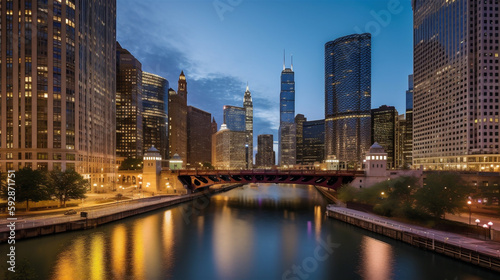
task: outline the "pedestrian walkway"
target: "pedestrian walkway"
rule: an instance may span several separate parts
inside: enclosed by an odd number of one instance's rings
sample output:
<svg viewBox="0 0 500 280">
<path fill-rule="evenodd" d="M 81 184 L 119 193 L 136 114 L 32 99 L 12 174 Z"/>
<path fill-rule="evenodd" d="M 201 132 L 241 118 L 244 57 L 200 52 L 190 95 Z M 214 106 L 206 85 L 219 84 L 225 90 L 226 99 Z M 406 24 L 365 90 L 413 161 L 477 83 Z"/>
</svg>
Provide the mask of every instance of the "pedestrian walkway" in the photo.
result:
<svg viewBox="0 0 500 280">
<path fill-rule="evenodd" d="M 331 211 L 359 219 L 393 229 L 418 235 L 423 237 L 457 246 L 485 254 L 495 257 L 500 258 L 500 242 L 485 240 L 480 240 L 466 237 L 458 234 L 441 231 L 408 224 L 392 220 L 388 218 L 381 217 L 374 214 L 367 213 L 347 208 L 337 207 L 331 205 L 327 207 L 327 211 Z"/>
<path fill-rule="evenodd" d="M 472 213 L 471 216 L 471 223 L 472 225 L 476 225 L 475 219 L 479 219 L 480 221 L 479 226 L 484 226 L 482 225 L 489 223 L 487 222 L 491 222 L 493 223 L 492 228 L 493 229 L 497 231 L 500 231 L 500 218 L 497 218 L 480 214 Z M 465 213 L 453 214 L 446 214 L 445 218 L 448 220 L 460 222 L 467 224 L 469 224 L 469 213 Z"/>
</svg>

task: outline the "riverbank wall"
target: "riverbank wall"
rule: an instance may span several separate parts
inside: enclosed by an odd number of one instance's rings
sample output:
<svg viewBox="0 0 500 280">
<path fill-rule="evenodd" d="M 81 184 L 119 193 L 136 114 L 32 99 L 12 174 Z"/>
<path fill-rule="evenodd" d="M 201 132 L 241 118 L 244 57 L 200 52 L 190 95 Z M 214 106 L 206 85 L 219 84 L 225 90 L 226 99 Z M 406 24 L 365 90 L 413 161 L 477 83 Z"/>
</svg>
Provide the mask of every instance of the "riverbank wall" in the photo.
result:
<svg viewBox="0 0 500 280">
<path fill-rule="evenodd" d="M 15 239 L 16 241 L 24 239 L 71 231 L 90 229 L 105 224 L 133 216 L 145 213 L 159 209 L 173 206 L 198 199 L 202 199 L 217 194 L 242 186 L 244 184 L 236 184 L 230 186 L 208 191 L 175 197 L 176 198 L 166 201 L 162 201 L 160 196 L 157 201 L 149 201 L 147 205 L 136 208 L 125 209 L 117 212 L 108 213 L 112 211 L 100 211 L 103 213 L 92 213 L 85 218 L 83 217 L 78 220 L 31 227 L 18 229 L 15 230 Z M 0 243 L 6 242 L 13 233 L 10 231 L 2 231 L 0 234 Z"/>
<path fill-rule="evenodd" d="M 403 242 L 422 249 L 428 250 L 460 260 L 475 265 L 495 271 L 500 273 L 500 251 L 490 246 L 492 241 L 484 241 L 485 244 L 477 244 L 482 240 L 476 240 L 464 237 L 462 238 L 452 234 L 442 233 L 430 230 L 426 231 L 386 219 L 352 210 L 338 207 L 329 206 L 327 210 L 327 216 L 344 222 Z"/>
</svg>

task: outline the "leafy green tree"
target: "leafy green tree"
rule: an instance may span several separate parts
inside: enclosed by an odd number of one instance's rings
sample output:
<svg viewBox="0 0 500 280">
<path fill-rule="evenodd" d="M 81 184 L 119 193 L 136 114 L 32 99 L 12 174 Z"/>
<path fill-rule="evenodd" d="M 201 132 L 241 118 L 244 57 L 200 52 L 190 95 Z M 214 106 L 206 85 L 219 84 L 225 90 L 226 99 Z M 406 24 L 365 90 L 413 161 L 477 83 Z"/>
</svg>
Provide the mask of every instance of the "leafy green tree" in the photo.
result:
<svg viewBox="0 0 500 280">
<path fill-rule="evenodd" d="M 471 187 L 466 185 L 461 179 L 459 175 L 451 172 L 442 172 L 438 173 L 434 173 L 427 176 L 426 183 L 423 187 L 418 190 L 416 194 L 416 206 L 424 209 L 436 218 L 440 218 L 444 217 L 445 213 L 455 213 L 466 205 L 467 199 L 472 189 Z"/>
<path fill-rule="evenodd" d="M 66 202 L 71 199 L 75 199 L 86 198 L 85 194 L 90 183 L 86 180 L 78 173 L 72 169 L 69 169 L 65 171 L 56 170 L 50 171 L 48 177 L 48 184 L 49 188 L 59 201 L 61 206 L 66 207 Z"/>
<path fill-rule="evenodd" d="M 26 211 L 29 211 L 29 201 L 36 202 L 44 200 L 50 200 L 51 198 L 50 192 L 47 186 L 47 182 L 46 177 L 40 170 L 34 170 L 25 167 L 14 173 L 15 177 L 12 178 L 15 182 L 14 186 L 15 190 L 15 196 L 16 202 L 26 202 Z M 7 199 L 8 195 L 8 186 L 5 180 L 1 187 L 1 194 L 2 198 Z"/>
<path fill-rule="evenodd" d="M 214 169 L 213 165 L 209 162 L 205 162 L 202 164 L 202 168 L 208 170 L 214 170 Z"/>
<path fill-rule="evenodd" d="M 347 185 L 342 185 L 340 189 L 337 191 L 338 195 L 338 199 L 339 199 L 344 202 L 350 202 L 355 200 L 359 194 L 359 190 L 351 186 Z"/>
<path fill-rule="evenodd" d="M 130 158 L 126 158 L 121 164 L 119 168 L 119 170 L 139 170 L 143 168 L 143 163 L 142 159 Z"/>
</svg>

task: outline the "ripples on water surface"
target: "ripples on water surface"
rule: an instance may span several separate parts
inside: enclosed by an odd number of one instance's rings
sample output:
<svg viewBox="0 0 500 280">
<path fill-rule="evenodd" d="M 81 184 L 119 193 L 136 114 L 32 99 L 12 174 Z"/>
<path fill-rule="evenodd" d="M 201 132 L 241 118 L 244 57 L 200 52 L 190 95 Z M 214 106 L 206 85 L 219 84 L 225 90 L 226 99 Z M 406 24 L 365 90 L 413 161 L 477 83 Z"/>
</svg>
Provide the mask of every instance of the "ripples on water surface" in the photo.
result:
<svg viewBox="0 0 500 280">
<path fill-rule="evenodd" d="M 500 279 L 499 275 L 380 236 L 325 217 L 326 202 L 313 187 L 269 184 L 256 187 L 245 186 L 207 199 L 157 211 L 119 221 L 90 230 L 67 233 L 17 242 L 16 249 L 18 261 L 25 258 L 34 269 L 39 279 L 69 279 L 74 280 L 103 279 L 208 279 L 365 279 Z M 324 249 L 328 239 L 336 245 L 331 249 Z M 1 252 L 7 252 L 7 244 L 1 244 Z"/>
</svg>

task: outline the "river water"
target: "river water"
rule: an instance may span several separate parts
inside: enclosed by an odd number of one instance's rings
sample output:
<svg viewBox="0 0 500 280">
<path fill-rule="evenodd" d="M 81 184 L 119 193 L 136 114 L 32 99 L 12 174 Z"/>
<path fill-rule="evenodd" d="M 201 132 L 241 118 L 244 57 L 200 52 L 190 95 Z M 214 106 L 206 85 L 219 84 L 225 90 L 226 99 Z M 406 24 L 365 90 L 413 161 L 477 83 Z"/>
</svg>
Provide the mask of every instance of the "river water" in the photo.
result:
<svg viewBox="0 0 500 280">
<path fill-rule="evenodd" d="M 73 280 L 106 279 L 207 279 L 291 279 L 420 279 L 500 279 L 499 275 L 477 267 L 404 244 L 326 217 L 325 210 L 327 203 L 314 187 L 308 186 L 264 184 L 252 187 L 245 186 L 221 194 L 119 221 L 90 230 L 73 232 L 20 241 L 16 245 L 17 260 L 27 264 L 33 269 L 39 279 L 69 279 Z M 5 260 L 6 244 L 2 244 L 0 259 Z"/>
</svg>

